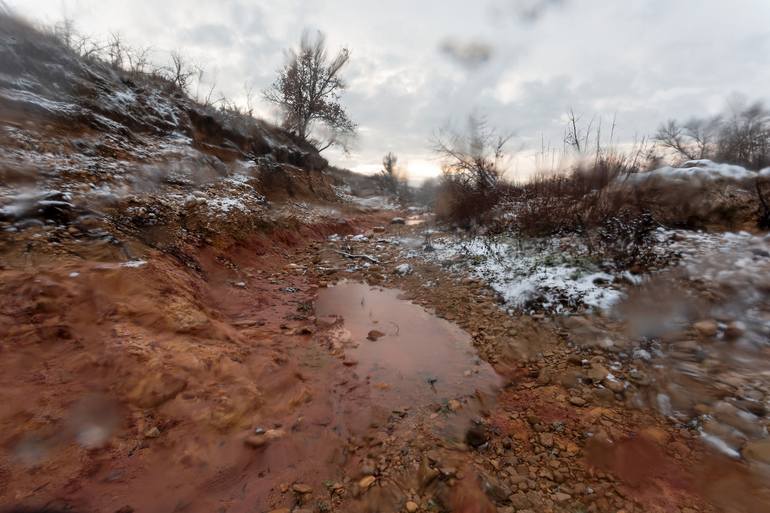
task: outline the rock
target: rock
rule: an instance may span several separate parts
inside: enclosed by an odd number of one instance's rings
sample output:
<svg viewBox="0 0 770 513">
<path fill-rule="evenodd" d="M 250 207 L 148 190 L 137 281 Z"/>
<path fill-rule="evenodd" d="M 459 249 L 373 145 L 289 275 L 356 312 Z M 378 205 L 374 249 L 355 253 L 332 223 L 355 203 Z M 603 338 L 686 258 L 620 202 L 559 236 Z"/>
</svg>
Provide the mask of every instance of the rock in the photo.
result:
<svg viewBox="0 0 770 513">
<path fill-rule="evenodd" d="M 553 447 L 554 443 L 553 435 L 549 433 L 541 433 L 539 436 L 539 440 L 541 445 L 547 448 L 549 448 Z"/>
<path fill-rule="evenodd" d="M 474 448 L 478 448 L 487 443 L 488 439 L 487 434 L 485 430 L 482 426 L 473 426 L 466 431 L 465 439 L 466 443 L 470 446 Z"/>
<path fill-rule="evenodd" d="M 370 330 L 367 335 L 367 339 L 371 341 L 376 341 L 380 338 L 386 335 L 384 333 L 377 330 Z"/>
<path fill-rule="evenodd" d="M 586 402 L 585 400 L 579 397 L 570 397 L 569 401 L 571 405 L 578 406 L 583 406 L 587 403 Z"/>
<path fill-rule="evenodd" d="M 533 505 L 529 499 L 523 492 L 520 491 L 508 497 L 511 503 L 517 511 L 525 509 L 530 507 Z"/>
<path fill-rule="evenodd" d="M 300 483 L 296 483 L 292 486 L 292 490 L 296 493 L 302 495 L 308 494 L 312 493 L 312 487 L 306 484 Z"/>
<path fill-rule="evenodd" d="M 286 432 L 281 429 L 273 429 L 265 431 L 260 428 L 258 428 L 253 435 L 248 436 L 244 441 L 244 444 L 252 448 L 257 448 L 265 446 L 268 442 L 284 437 Z"/>
<path fill-rule="evenodd" d="M 291 510 L 288 508 L 280 508 L 272 510 L 271 511 L 267 513 L 291 513 Z"/>
<path fill-rule="evenodd" d="M 405 219 L 401 217 L 395 217 L 391 219 L 390 224 L 399 225 L 404 225 L 405 223 Z"/>
<path fill-rule="evenodd" d="M 746 327 L 743 322 L 737 321 L 732 322 L 728 323 L 725 329 L 724 334 L 725 339 L 730 340 L 736 340 L 740 338 L 745 332 Z"/>
<path fill-rule="evenodd" d="M 153 427 L 146 431 L 144 436 L 147 438 L 157 438 L 159 437 L 161 433 L 158 427 Z"/>
<path fill-rule="evenodd" d="M 572 498 L 571 495 L 562 492 L 558 492 L 554 494 L 553 495 L 553 499 L 557 502 L 562 503 L 568 501 Z"/>
<path fill-rule="evenodd" d="M 551 372 L 548 368 L 544 368 L 539 371 L 537 378 L 537 382 L 542 385 L 546 385 L 550 383 L 552 379 Z"/>
<path fill-rule="evenodd" d="M 263 435 L 251 435 L 244 439 L 244 444 L 251 448 L 259 448 L 265 446 L 268 442 L 267 438 Z"/>
<path fill-rule="evenodd" d="M 447 406 L 450 411 L 454 412 L 458 411 L 462 407 L 460 402 L 459 401 L 455 399 L 451 399 L 450 401 L 449 399 Z"/>
<path fill-rule="evenodd" d="M 743 456 L 748 460 L 770 465 L 770 439 L 764 439 L 750 442 L 746 444 L 742 451 Z"/>
<path fill-rule="evenodd" d="M 412 273 L 413 272 L 413 268 L 410 264 L 406 263 L 398 265 L 395 269 L 395 273 L 399 275 L 404 276 Z"/>
<path fill-rule="evenodd" d="M 372 486 L 376 480 L 376 478 L 375 477 L 370 475 L 365 477 L 360 480 L 358 484 L 361 490 L 366 490 Z"/>
<path fill-rule="evenodd" d="M 587 377 L 589 377 L 593 382 L 598 383 L 605 379 L 610 372 L 603 366 L 597 363 L 592 363 L 590 368 L 587 373 Z"/>
<path fill-rule="evenodd" d="M 712 320 L 703 320 L 697 322 L 693 324 L 693 328 L 700 336 L 705 337 L 712 337 L 716 335 L 718 331 L 718 325 L 716 321 Z"/>
<path fill-rule="evenodd" d="M 609 379 L 605 378 L 602 382 L 604 386 L 610 390 L 615 393 L 621 393 L 624 391 L 625 387 L 623 383 L 617 380 L 613 379 Z"/>
<path fill-rule="evenodd" d="M 413 513 L 417 512 L 419 508 L 418 504 L 413 501 L 407 501 L 405 505 L 405 508 L 408 513 Z"/>
</svg>

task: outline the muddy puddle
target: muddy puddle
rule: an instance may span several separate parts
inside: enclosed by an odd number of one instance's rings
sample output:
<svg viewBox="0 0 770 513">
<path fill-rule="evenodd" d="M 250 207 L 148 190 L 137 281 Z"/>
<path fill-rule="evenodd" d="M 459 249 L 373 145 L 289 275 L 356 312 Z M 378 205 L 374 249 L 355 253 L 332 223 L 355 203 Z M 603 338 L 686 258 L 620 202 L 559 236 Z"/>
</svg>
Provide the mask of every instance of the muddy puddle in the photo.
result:
<svg viewBox="0 0 770 513">
<path fill-rule="evenodd" d="M 320 320 L 332 323 L 337 329 L 334 344 L 345 353 L 345 358 L 355 369 L 357 374 L 369 384 L 372 397 L 383 405 L 402 406 L 423 406 L 471 397 L 493 395 L 499 384 L 499 378 L 490 365 L 478 357 L 471 343 L 470 336 L 452 323 L 434 316 L 420 306 L 400 298 L 401 291 L 374 287 L 359 283 L 342 282 L 320 291 L 316 306 L 316 312 Z"/>
</svg>

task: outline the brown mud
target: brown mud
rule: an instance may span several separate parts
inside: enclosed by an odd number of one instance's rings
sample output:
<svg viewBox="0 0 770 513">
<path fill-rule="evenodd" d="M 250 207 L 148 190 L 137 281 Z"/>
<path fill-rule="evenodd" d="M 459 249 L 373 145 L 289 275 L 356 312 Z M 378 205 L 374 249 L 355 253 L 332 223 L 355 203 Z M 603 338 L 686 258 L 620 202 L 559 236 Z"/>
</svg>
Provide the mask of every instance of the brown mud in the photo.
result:
<svg viewBox="0 0 770 513">
<path fill-rule="evenodd" d="M 507 315 L 482 283 L 450 276 L 443 268 L 425 263 L 403 276 L 393 271 L 398 260 L 386 253 L 379 264 L 363 265 L 334 251 L 324 240 L 341 226 L 316 225 L 242 240 L 236 245 L 188 247 L 185 260 L 153 249 L 137 250 L 129 262 L 109 249 L 29 255 L 22 243 L 6 247 L 0 273 L 0 445 L 0 504 L 91 512 L 447 511 L 468 512 L 767 512 L 764 487 L 744 465 L 709 452 L 694 431 L 674 426 L 654 412 L 569 380 L 582 366 L 566 342 L 570 331 L 550 319 Z M 409 233 L 410 226 L 381 227 L 390 216 L 378 213 L 350 217 L 345 230 Z M 73 241 L 62 241 L 61 249 L 75 248 Z"/>
</svg>

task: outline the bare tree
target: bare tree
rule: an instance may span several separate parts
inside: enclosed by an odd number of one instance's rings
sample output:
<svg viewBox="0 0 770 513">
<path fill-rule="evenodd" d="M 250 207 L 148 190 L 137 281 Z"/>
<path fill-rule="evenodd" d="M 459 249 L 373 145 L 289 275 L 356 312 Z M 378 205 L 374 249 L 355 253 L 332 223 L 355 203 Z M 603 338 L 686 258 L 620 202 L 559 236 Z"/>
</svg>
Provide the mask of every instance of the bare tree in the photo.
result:
<svg viewBox="0 0 770 513">
<path fill-rule="evenodd" d="M 659 127 L 654 137 L 658 144 L 665 148 L 673 151 L 678 155 L 688 160 L 696 159 L 695 152 L 689 141 L 684 128 L 676 121 L 672 119 Z"/>
<path fill-rule="evenodd" d="M 145 47 L 140 47 L 135 49 L 127 47 L 125 51 L 125 57 L 128 67 L 128 71 L 134 74 L 144 74 L 149 63 L 149 56 L 151 49 L 148 45 Z"/>
<path fill-rule="evenodd" d="M 64 18 L 54 26 L 53 30 L 56 37 L 69 48 L 74 49 L 77 34 L 74 21 L 70 18 Z"/>
<path fill-rule="evenodd" d="M 445 175 L 479 190 L 494 188 L 504 171 L 503 166 L 505 155 L 505 147 L 512 135 L 502 135 L 488 125 L 485 119 L 473 115 L 469 117 L 466 132 L 459 132 L 448 128 L 439 131 L 433 142 L 434 150 L 443 158 Z"/>
<path fill-rule="evenodd" d="M 399 190 L 399 183 L 401 180 L 400 172 L 397 165 L 398 159 L 396 155 L 390 152 L 383 157 L 382 166 L 383 166 L 377 176 L 384 189 L 393 194 L 397 194 Z"/>
<path fill-rule="evenodd" d="M 583 152 L 588 144 L 587 138 L 590 132 L 590 128 L 583 133 L 579 125 L 580 118 L 575 115 L 574 111 L 571 108 L 568 114 L 568 123 L 565 131 L 564 142 L 567 147 L 571 147 L 573 149 L 579 154 Z"/>
<path fill-rule="evenodd" d="M 123 68 L 124 58 L 127 49 L 119 32 L 112 32 L 110 38 L 104 49 L 108 63 L 115 68 Z"/>
<path fill-rule="evenodd" d="M 732 105 L 730 111 L 725 115 L 708 118 L 694 118 L 682 125 L 672 119 L 660 127 L 655 135 L 655 139 L 659 145 L 671 151 L 677 156 L 686 160 L 703 159 L 712 159 L 742 165 L 752 169 L 759 169 L 770 164 L 770 111 L 760 102 L 748 105 L 740 103 Z"/>
<path fill-rule="evenodd" d="M 290 50 L 287 64 L 279 70 L 277 79 L 263 94 L 265 99 L 279 106 L 283 112 L 283 123 L 286 128 L 304 140 L 309 142 L 321 151 L 335 144 L 347 152 L 348 142 L 355 132 L 356 126 L 351 120 L 340 102 L 340 94 L 347 86 L 340 76 L 340 72 L 349 60 L 350 53 L 347 48 L 343 48 L 332 58 L 328 55 L 325 36 L 318 31 L 313 39 L 306 31 L 301 39 L 299 48 Z M 322 134 L 323 138 L 315 138 L 314 134 Z"/>
<path fill-rule="evenodd" d="M 760 101 L 749 105 L 739 104 L 731 106 L 732 113 L 722 124 L 717 145 L 717 158 L 723 161 L 740 164 L 753 169 L 759 169 L 770 165 L 770 111 Z"/>
<path fill-rule="evenodd" d="M 168 79 L 176 86 L 183 91 L 187 91 L 190 85 L 191 80 L 196 74 L 196 67 L 189 65 L 180 52 L 176 51 L 171 51 L 171 64 L 163 69 Z"/>
<path fill-rule="evenodd" d="M 244 87 L 246 104 L 246 114 L 249 116 L 253 116 L 253 110 L 254 88 L 253 84 L 248 81 L 244 83 Z"/>
</svg>

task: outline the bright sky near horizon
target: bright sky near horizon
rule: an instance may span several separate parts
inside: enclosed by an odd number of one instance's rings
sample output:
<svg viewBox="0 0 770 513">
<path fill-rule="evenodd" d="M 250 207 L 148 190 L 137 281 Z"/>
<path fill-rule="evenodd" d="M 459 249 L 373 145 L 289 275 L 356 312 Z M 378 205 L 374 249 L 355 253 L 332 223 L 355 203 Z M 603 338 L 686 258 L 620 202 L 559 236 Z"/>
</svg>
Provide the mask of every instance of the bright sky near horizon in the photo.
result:
<svg viewBox="0 0 770 513">
<path fill-rule="evenodd" d="M 520 152 L 512 161 L 513 173 L 527 173 L 542 142 L 561 148 L 566 111 L 571 108 L 586 119 L 617 119 L 617 140 L 622 143 L 652 132 L 662 120 L 721 112 L 733 95 L 770 101 L 770 0 L 627 0 L 619 3 L 602 0 L 442 0 L 377 2 L 369 0 L 231 0 L 209 1 L 177 0 L 9 0 L 7 5 L 33 21 L 51 24 L 66 18 L 74 20 L 77 31 L 103 39 L 116 31 L 132 46 L 152 46 L 155 63 L 166 62 L 170 51 L 179 50 L 207 71 L 203 79 L 228 97 L 244 103 L 246 83 L 258 91 L 268 86 L 284 59 L 283 49 L 296 44 L 304 28 L 325 31 L 332 51 L 345 44 L 353 55 L 345 74 L 349 87 L 343 98 L 353 119 L 360 125 L 360 134 L 351 155 L 332 152 L 325 155 L 335 164 L 364 172 L 378 169 L 384 153 L 395 152 L 414 180 L 437 173 L 440 168 L 429 142 L 436 129 L 448 123 L 460 124 L 472 112 L 483 114 L 502 131 L 516 134 L 509 148 Z M 265 118 L 275 120 L 276 113 L 258 97 L 255 109 Z"/>
</svg>

